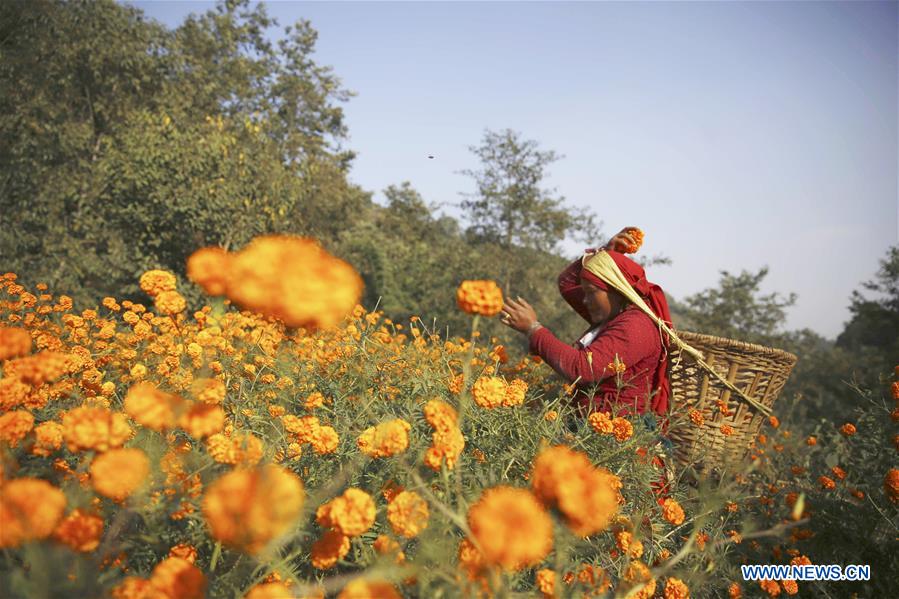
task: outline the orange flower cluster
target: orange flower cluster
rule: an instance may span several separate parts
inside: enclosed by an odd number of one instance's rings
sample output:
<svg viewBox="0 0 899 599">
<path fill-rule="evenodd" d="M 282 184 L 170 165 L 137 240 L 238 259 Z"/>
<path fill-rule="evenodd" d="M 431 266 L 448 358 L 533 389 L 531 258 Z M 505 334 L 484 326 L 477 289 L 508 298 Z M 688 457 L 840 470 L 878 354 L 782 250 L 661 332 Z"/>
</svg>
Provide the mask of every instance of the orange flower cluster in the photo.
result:
<svg viewBox="0 0 899 599">
<path fill-rule="evenodd" d="M 0 547 L 18 547 L 22 542 L 46 538 L 53 532 L 64 513 L 67 501 L 63 492 L 46 481 L 34 478 L 20 478 L 2 482 L 0 486 Z"/>
<path fill-rule="evenodd" d="M 523 404 L 528 386 L 526 382 L 515 378 L 510 384 L 500 377 L 490 376 L 482 376 L 473 384 L 472 394 L 476 404 L 481 407 L 490 409 L 498 407 L 510 407 Z"/>
<path fill-rule="evenodd" d="M 15 327 L 0 327 L 0 361 L 5 361 L 10 359 L 28 355 L 31 351 L 32 345 L 32 337 L 26 329 Z"/>
<path fill-rule="evenodd" d="M 371 528 L 374 523 L 376 509 L 374 501 L 368 493 L 356 488 L 349 488 L 340 496 L 320 506 L 316 513 L 316 520 L 323 528 L 330 528 L 347 537 L 352 537 L 361 535 Z"/>
<path fill-rule="evenodd" d="M 210 485 L 203 499 L 203 512 L 212 537 L 239 550 L 254 554 L 258 553 L 272 540 L 288 531 L 300 514 L 304 498 L 303 484 L 295 474 L 276 465 L 269 464 L 259 468 L 234 470 L 218 479 Z"/>
<path fill-rule="evenodd" d="M 534 461 L 532 484 L 536 496 L 547 505 L 557 505 L 564 516 L 569 527 L 580 536 L 588 536 L 605 529 L 617 511 L 622 499 L 620 494 L 621 480 L 605 468 L 594 466 L 586 455 L 564 446 L 556 446 L 542 451 Z"/>
<path fill-rule="evenodd" d="M 333 453 L 339 445 L 339 437 L 333 426 L 321 425 L 317 416 L 307 416 L 299 417 L 292 415 L 285 415 L 281 417 L 282 423 L 287 431 L 294 434 L 298 444 L 310 443 L 316 453 L 321 454 Z"/>
<path fill-rule="evenodd" d="M 54 538 L 77 552 L 90 552 L 98 547 L 103 533 L 104 525 L 103 519 L 97 515 L 91 514 L 81 509 L 76 509 L 60 523 L 53 533 Z"/>
<path fill-rule="evenodd" d="M 404 491 L 395 496 L 388 505 L 387 518 L 395 533 L 400 536 L 411 538 L 416 536 L 428 526 L 429 512 L 428 503 L 416 493 L 411 491 Z"/>
<path fill-rule="evenodd" d="M 160 598 L 195 599 L 203 599 L 206 595 L 207 580 L 205 576 L 194 564 L 180 557 L 168 557 L 158 564 L 153 570 L 149 579 L 131 576 L 126 578 L 123 582 L 113 589 L 112 594 L 113 599 L 142 599 L 146 597 Z"/>
<path fill-rule="evenodd" d="M 125 414 L 100 407 L 87 407 L 84 406 L 67 411 L 62 418 L 62 425 L 68 450 L 74 452 L 85 450 L 104 451 L 122 446 L 133 434 Z"/>
<path fill-rule="evenodd" d="M 372 458 L 389 457 L 403 452 L 408 448 L 409 440 L 410 423 L 402 419 L 393 419 L 372 427 L 367 428 L 360 436 L 357 441 L 357 445 L 362 452 Z"/>
<path fill-rule="evenodd" d="M 53 421 L 47 421 L 40 424 L 34 429 L 35 435 L 35 443 L 32 449 L 32 453 L 39 456 L 49 456 L 61 447 L 64 438 L 62 425 Z"/>
<path fill-rule="evenodd" d="M 94 488 L 98 493 L 116 500 L 122 500 L 134 493 L 145 481 L 149 473 L 149 460 L 144 452 L 137 448 L 112 449 L 95 457 L 90 466 L 91 481 Z"/>
<path fill-rule="evenodd" d="M 173 291 L 177 288 L 177 281 L 176 277 L 173 273 L 162 270 L 151 270 L 143 273 L 139 280 L 139 286 L 145 293 L 151 297 L 155 297 L 164 292 Z"/>
<path fill-rule="evenodd" d="M 328 569 L 332 567 L 349 552 L 350 546 L 350 541 L 348 537 L 335 530 L 327 530 L 319 540 L 314 543 L 311 549 L 311 562 L 313 566 L 318 569 Z"/>
<path fill-rule="evenodd" d="M 689 599 L 690 595 L 688 586 L 681 580 L 673 577 L 669 577 L 666 582 L 663 595 L 665 599 Z"/>
<path fill-rule="evenodd" d="M 174 427 L 182 414 L 186 409 L 185 401 L 181 397 L 161 391 L 151 382 L 141 382 L 131 387 L 127 393 L 124 402 L 125 412 L 137 422 L 143 426 L 159 432 L 163 432 Z"/>
<path fill-rule="evenodd" d="M 645 235 L 641 229 L 635 227 L 631 227 L 624 230 L 632 237 L 634 243 L 624 249 L 623 253 L 636 253 L 643 244 Z"/>
<path fill-rule="evenodd" d="M 626 595 L 632 599 L 650 599 L 654 595 L 656 587 L 656 582 L 652 575 L 647 565 L 639 561 L 632 561 L 625 569 L 622 578 L 631 591 Z"/>
<path fill-rule="evenodd" d="M 701 411 L 695 409 L 691 409 L 689 413 L 690 420 L 697 426 L 701 427 L 704 423 L 704 417 Z"/>
<path fill-rule="evenodd" d="M 289 327 L 307 327 L 320 328 L 334 326 L 354 310 L 363 289 L 362 279 L 352 266 L 326 252 L 316 240 L 292 236 L 270 235 L 256 238 L 239 252 L 229 253 L 217 248 L 205 248 L 196 252 L 188 259 L 187 268 L 188 277 L 202 287 L 209 295 L 224 295 L 246 309 L 279 319 Z"/>
<path fill-rule="evenodd" d="M 684 522 L 685 516 L 684 510 L 678 502 L 671 498 L 666 498 L 662 504 L 662 513 L 664 518 L 670 523 L 676 526 L 678 526 Z"/>
<path fill-rule="evenodd" d="M 17 410 L 0 415 L 0 441 L 5 443 L 12 447 L 16 447 L 21 440 L 34 428 L 34 417 L 30 412 L 23 410 Z"/>
<path fill-rule="evenodd" d="M 883 486 L 886 494 L 892 503 L 899 503 L 899 469 L 893 468 L 887 472 L 884 478 Z"/>
<path fill-rule="evenodd" d="M 249 432 L 245 432 L 227 436 L 221 432 L 209 436 L 206 442 L 207 453 L 217 462 L 228 464 L 237 464 L 254 465 L 261 460 L 264 448 L 262 441 Z"/>
<path fill-rule="evenodd" d="M 506 486 L 499 486 L 486 490 L 475 504 L 468 511 L 467 520 L 474 539 L 479 544 L 484 562 L 489 565 L 495 565 L 508 570 L 517 570 L 535 565 L 547 556 L 553 545 L 553 527 L 551 519 L 540 503 L 530 491 Z"/>
<path fill-rule="evenodd" d="M 23 383 L 36 387 L 54 380 L 71 371 L 73 364 L 71 356 L 64 353 L 53 351 L 43 351 L 37 354 L 10 360 L 4 366 L 4 377 L 13 380 L 17 379 Z"/>
<path fill-rule="evenodd" d="M 630 438 L 633 434 L 633 426 L 631 422 L 624 418 L 620 417 L 610 418 L 606 412 L 597 411 L 593 413 L 588 417 L 588 421 L 593 429 L 598 433 L 614 435 L 617 441 L 622 442 Z"/>
<path fill-rule="evenodd" d="M 491 280 L 466 280 L 461 283 L 457 289 L 456 300 L 460 309 L 469 314 L 478 314 L 490 317 L 496 315 L 502 310 L 503 302 L 502 292 L 496 282 Z"/>
<path fill-rule="evenodd" d="M 458 415 L 454 408 L 440 400 L 434 399 L 427 402 L 423 410 L 426 420 L 435 429 L 432 438 L 432 444 L 427 451 L 424 460 L 425 465 L 436 471 L 440 471 L 441 465 L 445 463 L 448 469 L 454 468 L 465 445 L 465 441 L 458 424 Z"/>
<path fill-rule="evenodd" d="M 537 571 L 535 580 L 537 588 L 542 594 L 544 599 L 554 599 L 556 596 L 555 591 L 556 579 L 557 577 L 555 571 L 545 568 L 544 568 Z"/>
</svg>

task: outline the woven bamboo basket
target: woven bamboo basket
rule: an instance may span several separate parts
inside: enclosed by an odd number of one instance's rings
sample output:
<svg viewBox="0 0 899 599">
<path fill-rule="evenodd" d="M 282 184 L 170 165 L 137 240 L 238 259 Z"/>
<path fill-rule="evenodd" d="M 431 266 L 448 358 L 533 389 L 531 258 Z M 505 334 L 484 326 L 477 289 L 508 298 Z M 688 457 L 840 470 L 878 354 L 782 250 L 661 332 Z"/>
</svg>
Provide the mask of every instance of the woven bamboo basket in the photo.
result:
<svg viewBox="0 0 899 599">
<path fill-rule="evenodd" d="M 743 460 L 773 405 L 798 359 L 794 354 L 768 347 L 719 337 L 677 330 L 678 337 L 702 354 L 705 363 L 734 386 L 766 409 L 764 411 L 733 392 L 697 364 L 696 360 L 672 343 L 670 349 L 670 371 L 672 414 L 669 436 L 674 445 L 675 461 L 682 467 L 691 466 L 700 471 L 717 469 L 730 462 Z M 702 413 L 704 423 L 698 427 L 688 415 L 693 408 Z M 725 435 L 721 429 L 726 425 L 734 429 L 731 435 Z M 728 415 L 722 413 L 720 401 L 727 406 Z"/>
</svg>

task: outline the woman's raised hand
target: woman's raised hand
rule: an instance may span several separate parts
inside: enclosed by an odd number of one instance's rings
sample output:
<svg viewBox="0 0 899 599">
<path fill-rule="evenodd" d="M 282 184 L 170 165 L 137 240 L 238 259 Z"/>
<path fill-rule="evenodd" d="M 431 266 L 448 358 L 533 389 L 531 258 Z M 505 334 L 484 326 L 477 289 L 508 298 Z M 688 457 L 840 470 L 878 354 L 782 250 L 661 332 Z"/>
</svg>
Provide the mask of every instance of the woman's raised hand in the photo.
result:
<svg viewBox="0 0 899 599">
<path fill-rule="evenodd" d="M 626 227 L 611 238 L 609 242 L 605 245 L 603 249 L 610 249 L 614 251 L 623 252 L 628 248 L 635 245 L 635 241 L 628 231 L 637 227 Z"/>
</svg>

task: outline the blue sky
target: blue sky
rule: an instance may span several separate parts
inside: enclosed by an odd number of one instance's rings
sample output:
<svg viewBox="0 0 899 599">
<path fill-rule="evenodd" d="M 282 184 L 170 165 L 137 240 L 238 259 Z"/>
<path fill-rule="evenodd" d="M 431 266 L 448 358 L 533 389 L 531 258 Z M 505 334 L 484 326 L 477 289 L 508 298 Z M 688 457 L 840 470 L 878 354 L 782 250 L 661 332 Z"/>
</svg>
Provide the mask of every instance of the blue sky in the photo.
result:
<svg viewBox="0 0 899 599">
<path fill-rule="evenodd" d="M 512 129 L 565 157 L 551 166 L 545 186 L 555 188 L 570 205 L 589 207 L 603 219 L 607 235 L 631 224 L 646 231 L 645 253 L 669 255 L 674 264 L 650 269 L 650 277 L 677 299 L 718 284 L 720 270 L 771 268 L 762 291 L 797 292 L 799 301 L 789 312 L 788 328 L 807 327 L 833 338 L 848 319 L 849 294 L 873 276 L 888 247 L 899 242 L 899 99 L 898 2 L 266 2 L 281 27 L 305 17 L 319 33 L 315 60 L 332 68 L 345 87 L 359 94 L 343 104 L 350 136 L 347 146 L 359 153 L 349 177 L 381 199 L 384 187 L 407 180 L 428 200 L 454 216 L 461 192 L 474 192 L 473 182 L 458 171 L 479 167 L 468 146 L 479 144 L 485 129 Z M 190 13 L 211 9 L 213 2 L 132 2 L 152 17 L 174 28 Z M 587 246 L 566 242 L 564 252 L 572 258 Z"/>
</svg>

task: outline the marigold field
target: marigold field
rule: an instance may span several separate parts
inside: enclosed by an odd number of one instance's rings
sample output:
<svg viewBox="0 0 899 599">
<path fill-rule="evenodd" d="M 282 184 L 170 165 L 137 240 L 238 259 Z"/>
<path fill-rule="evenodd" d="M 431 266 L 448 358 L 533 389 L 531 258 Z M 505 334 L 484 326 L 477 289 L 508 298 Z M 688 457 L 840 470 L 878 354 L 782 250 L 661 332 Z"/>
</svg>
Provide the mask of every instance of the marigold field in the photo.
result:
<svg viewBox="0 0 899 599">
<path fill-rule="evenodd" d="M 899 372 L 885 374 L 880 389 L 856 389 L 871 405 L 852 422 L 811 421 L 789 431 L 776 417 L 757 435 L 744 465 L 707 477 L 677 466 L 651 420 L 577 416 L 568 406 L 569 390 L 538 357 L 521 356 L 478 333 L 479 320 L 497 314 L 502 297 L 493 282 L 467 281 L 458 294 L 459 307 L 473 315 L 467 337 L 443 338 L 418 318 L 399 323 L 357 304 L 362 283 L 355 271 L 308 240 L 257 239 L 242 251 L 200 250 L 187 262 L 188 281 L 164 271 L 148 271 L 140 279 L 145 305 L 106 297 L 100 306 L 74 306 L 62 290 L 24 289 L 12 272 L 0 277 L 0 597 L 194 598 L 199 597 L 619 597 L 886 596 L 895 589 L 899 442 Z M 872 579 L 866 582 L 742 581 L 740 564 L 871 564 Z M 177 289 L 197 283 L 210 295 L 207 305 L 192 313 Z M 703 426 L 701 412 L 671 415 L 681 426 Z M 784 397 L 774 408 L 787 413 L 796 398 Z"/>
</svg>

